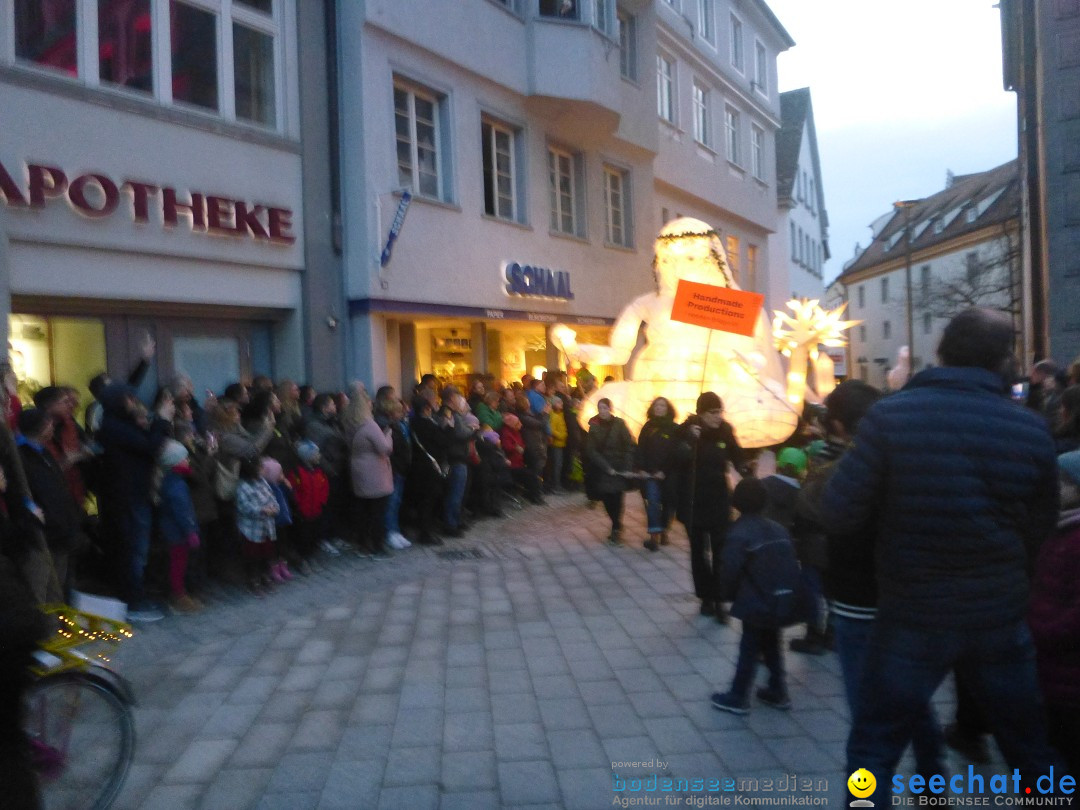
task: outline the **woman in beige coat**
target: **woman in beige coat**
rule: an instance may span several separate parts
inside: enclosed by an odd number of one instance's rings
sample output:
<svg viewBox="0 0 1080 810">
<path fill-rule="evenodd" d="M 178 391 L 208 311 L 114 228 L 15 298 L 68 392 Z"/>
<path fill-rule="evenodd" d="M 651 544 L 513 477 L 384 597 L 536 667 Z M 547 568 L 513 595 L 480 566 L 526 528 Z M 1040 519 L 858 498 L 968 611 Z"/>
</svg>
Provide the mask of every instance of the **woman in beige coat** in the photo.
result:
<svg viewBox="0 0 1080 810">
<path fill-rule="evenodd" d="M 394 487 L 390 457 L 393 449 L 391 429 L 382 430 L 373 418 L 372 402 L 362 383 L 354 383 L 350 391 L 350 401 L 343 419 L 350 446 L 350 470 L 353 499 L 352 508 L 354 531 L 354 541 L 360 553 L 377 558 L 390 556 L 385 546 L 385 511 Z"/>
</svg>

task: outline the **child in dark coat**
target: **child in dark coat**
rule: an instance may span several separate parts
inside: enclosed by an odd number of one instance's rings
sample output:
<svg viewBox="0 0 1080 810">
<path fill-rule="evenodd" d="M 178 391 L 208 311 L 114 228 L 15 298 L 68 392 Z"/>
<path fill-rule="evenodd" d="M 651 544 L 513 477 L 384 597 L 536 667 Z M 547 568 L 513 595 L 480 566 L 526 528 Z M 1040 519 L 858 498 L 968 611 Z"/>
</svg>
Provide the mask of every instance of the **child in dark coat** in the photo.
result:
<svg viewBox="0 0 1080 810">
<path fill-rule="evenodd" d="M 733 682 L 728 692 L 713 694 L 711 700 L 715 709 L 739 715 L 747 714 L 750 707 L 750 691 L 754 684 L 759 656 L 763 658 L 769 673 L 769 686 L 757 690 L 756 695 L 761 702 L 776 709 L 789 710 L 791 705 L 786 686 L 780 636 L 783 620 L 777 603 L 780 586 L 789 585 L 784 598 L 795 599 L 795 585 L 777 580 L 779 571 L 793 572 L 797 579 L 798 563 L 790 536 L 783 526 L 762 516 L 768 500 L 767 492 L 760 480 L 745 477 L 736 487 L 730 502 L 741 513 L 728 532 L 723 552 L 721 587 L 732 602 L 731 615 L 742 621 L 739 657 Z"/>
<path fill-rule="evenodd" d="M 159 462 L 163 475 L 159 491 L 158 518 L 159 531 L 169 550 L 169 571 L 170 603 L 173 610 L 178 613 L 192 613 L 202 609 L 202 604 L 187 593 L 185 582 L 190 550 L 198 548 L 200 541 L 195 510 L 186 478 L 191 474 L 187 448 L 180 442 L 170 439 L 163 444 L 159 457 Z"/>
</svg>

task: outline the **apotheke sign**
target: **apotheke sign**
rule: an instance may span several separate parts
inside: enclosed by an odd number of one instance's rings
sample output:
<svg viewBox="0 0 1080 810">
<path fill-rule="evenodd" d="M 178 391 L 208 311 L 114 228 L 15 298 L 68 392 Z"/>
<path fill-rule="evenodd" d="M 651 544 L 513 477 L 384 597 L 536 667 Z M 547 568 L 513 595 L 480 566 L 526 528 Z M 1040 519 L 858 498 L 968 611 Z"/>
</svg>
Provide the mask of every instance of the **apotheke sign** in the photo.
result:
<svg viewBox="0 0 1080 810">
<path fill-rule="evenodd" d="M 149 223 L 151 206 L 160 211 L 163 225 L 168 228 L 180 227 L 181 218 L 193 232 L 247 239 L 279 245 L 292 245 L 297 238 L 291 233 L 293 210 L 193 191 L 178 192 L 175 188 L 125 178 L 120 183 L 101 173 L 87 172 L 72 179 L 60 168 L 37 164 L 26 164 L 26 180 L 22 187 L 0 163 L 0 195 L 10 209 L 44 209 L 54 200 L 64 199 L 79 213 L 93 220 L 112 216 L 120 207 L 122 193 L 130 197 L 130 216 L 135 223 Z"/>
</svg>

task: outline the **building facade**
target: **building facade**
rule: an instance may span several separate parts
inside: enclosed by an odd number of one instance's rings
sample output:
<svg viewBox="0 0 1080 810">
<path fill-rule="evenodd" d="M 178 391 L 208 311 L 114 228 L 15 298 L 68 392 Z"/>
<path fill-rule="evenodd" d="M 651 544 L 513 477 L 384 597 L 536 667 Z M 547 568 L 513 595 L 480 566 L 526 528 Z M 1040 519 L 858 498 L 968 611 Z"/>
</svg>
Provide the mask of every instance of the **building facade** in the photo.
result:
<svg viewBox="0 0 1080 810">
<path fill-rule="evenodd" d="M 901 202 L 876 222 L 871 243 L 851 262 L 837 280 L 848 303 L 848 316 L 863 322 L 850 330 L 848 375 L 885 388 L 887 372 L 896 364 L 901 346 L 910 346 L 912 373 L 937 363 L 936 349 L 945 325 L 953 315 L 972 306 L 990 307 L 1010 314 L 1021 339 L 1026 316 L 1025 291 L 1021 267 L 1018 163 L 1014 160 L 986 172 L 950 178 L 945 189 L 924 199 Z"/>
<path fill-rule="evenodd" d="M 820 299 L 824 293 L 824 265 L 830 257 L 828 242 L 828 218 L 824 200 L 823 186 L 810 89 L 802 88 L 780 94 L 782 127 L 777 136 L 776 168 L 779 221 L 771 243 L 771 258 L 769 300 L 773 308 L 781 308 L 789 298 Z"/>
<path fill-rule="evenodd" d="M 604 342 L 615 317 L 630 299 L 652 289 L 652 240 L 664 221 L 682 215 L 699 217 L 723 231 L 744 287 L 757 287 L 775 217 L 774 145 L 780 110 L 775 87 L 775 54 L 792 43 L 763 3 L 705 2 L 646 0 L 574 2 L 463 0 L 449 17 L 431 0 L 389 4 L 339 4 L 341 183 L 344 279 L 349 317 L 349 374 L 406 388 L 427 371 L 458 382 L 483 371 L 507 380 L 565 363 L 547 339 L 552 325 L 562 321 L 578 331 L 578 342 Z M 621 368 L 592 369 L 618 377 Z"/>
<path fill-rule="evenodd" d="M 1080 293 L 1080 0 L 1055 0 L 1043 3 L 1001 0 L 1004 88 L 1017 91 L 1019 158 L 1023 189 L 1022 237 L 1025 277 L 1030 283 L 1028 331 L 1031 335 L 1028 361 L 1051 357 L 1065 364 L 1080 355 L 1080 320 L 1075 303 Z"/>
<path fill-rule="evenodd" d="M 200 391 L 259 373 L 304 376 L 302 290 L 304 259 L 296 25 L 294 0 L 82 0 L 5 0 L 0 5 L 0 107 L 5 113 L 0 145 L 0 198 L 5 209 L 6 293 L 10 296 L 9 353 L 26 394 L 50 382 L 84 386 L 90 376 L 107 368 L 117 379 L 125 377 L 147 333 L 159 348 L 146 389 L 180 371 L 191 375 Z"/>
</svg>

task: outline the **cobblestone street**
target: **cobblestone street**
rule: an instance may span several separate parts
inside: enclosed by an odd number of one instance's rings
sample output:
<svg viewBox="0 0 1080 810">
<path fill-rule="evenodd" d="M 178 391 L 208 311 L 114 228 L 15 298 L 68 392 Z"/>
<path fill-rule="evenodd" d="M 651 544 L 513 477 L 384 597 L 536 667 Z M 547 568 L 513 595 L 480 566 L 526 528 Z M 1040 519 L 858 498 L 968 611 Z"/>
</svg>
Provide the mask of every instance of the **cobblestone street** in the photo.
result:
<svg viewBox="0 0 1080 810">
<path fill-rule="evenodd" d="M 613 779 L 656 774 L 678 778 L 778 778 L 828 780 L 828 791 L 813 793 L 843 807 L 843 748 L 848 722 L 835 658 L 786 655 L 794 710 L 783 713 L 758 704 L 746 718 L 717 713 L 707 699 L 716 688 L 727 689 L 737 652 L 737 630 L 700 615 L 691 595 L 686 535 L 676 529 L 673 544 L 654 554 L 644 550 L 640 498 L 627 497 L 626 548 L 605 546 L 607 523 L 602 510 L 588 510 L 581 496 L 562 495 L 501 520 L 479 522 L 468 537 L 439 548 L 412 548 L 379 562 L 352 556 L 322 560 L 318 570 L 261 599 L 235 593 L 195 617 L 172 617 L 139 629 L 120 657 L 138 697 L 136 758 L 118 807 L 155 809 L 323 808 L 604 808 L 613 802 Z M 650 795 L 677 807 L 719 794 L 683 792 Z"/>
</svg>

